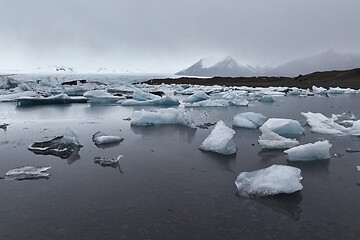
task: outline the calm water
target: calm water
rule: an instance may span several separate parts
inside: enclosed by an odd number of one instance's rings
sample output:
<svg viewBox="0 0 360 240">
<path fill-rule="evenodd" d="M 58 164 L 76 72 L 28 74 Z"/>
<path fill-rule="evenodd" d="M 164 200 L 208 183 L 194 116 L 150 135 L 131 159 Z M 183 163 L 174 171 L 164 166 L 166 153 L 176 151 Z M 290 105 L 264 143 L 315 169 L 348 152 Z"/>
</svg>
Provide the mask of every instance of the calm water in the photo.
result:
<svg viewBox="0 0 360 240">
<path fill-rule="evenodd" d="M 327 138 L 333 145 L 331 149 L 332 160 L 299 164 L 287 163 L 285 154 L 280 151 L 263 151 L 257 142 L 260 132 L 256 130 L 236 129 L 235 141 L 238 147 L 237 156 L 227 157 L 197 150 L 212 128 L 192 130 L 180 126 L 130 127 L 129 121 L 122 120 L 130 116 L 135 108 L 116 106 L 93 106 L 86 104 L 21 108 L 12 103 L 0 103 L 0 122 L 11 123 L 6 131 L 0 130 L 0 176 L 12 168 L 26 165 L 51 166 L 49 179 L 26 181 L 10 181 L 0 180 L 0 239 L 205 239 L 358 239 L 360 232 L 360 174 L 355 167 L 360 164 L 360 153 L 346 153 L 345 148 L 360 149 L 360 137 L 339 137 L 311 133 L 306 125 L 306 135 L 300 138 L 300 144 Z M 320 112 L 328 116 L 349 111 L 360 117 L 360 95 L 298 98 L 294 97 L 280 97 L 274 104 L 253 103 L 247 108 L 235 107 L 194 109 L 191 113 L 199 124 L 224 120 L 230 127 L 231 119 L 237 113 L 248 111 L 259 112 L 268 117 L 283 117 L 297 119 L 305 126 L 306 120 L 300 115 L 301 111 Z M 296 194 L 254 200 L 241 198 L 236 195 L 235 179 L 240 172 L 257 170 L 273 164 L 281 164 L 299 167 L 302 171 L 304 189 Z M 36 155 L 26 149 L 34 141 L 63 134 L 68 127 L 78 130 L 82 146 L 78 156 L 67 160 L 52 156 Z M 126 139 L 115 147 L 105 149 L 97 148 L 90 139 L 97 130 Z M 105 168 L 93 163 L 94 156 L 115 157 L 120 154 L 124 156 L 120 161 L 121 169 Z"/>
</svg>

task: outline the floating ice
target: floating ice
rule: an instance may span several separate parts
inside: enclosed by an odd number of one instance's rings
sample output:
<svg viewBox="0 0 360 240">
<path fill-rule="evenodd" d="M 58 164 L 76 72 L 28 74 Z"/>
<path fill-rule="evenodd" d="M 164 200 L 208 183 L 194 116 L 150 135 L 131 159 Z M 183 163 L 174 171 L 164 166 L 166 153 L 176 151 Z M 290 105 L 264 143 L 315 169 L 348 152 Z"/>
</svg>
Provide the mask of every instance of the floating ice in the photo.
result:
<svg viewBox="0 0 360 240">
<path fill-rule="evenodd" d="M 46 172 L 46 171 L 50 169 L 52 167 L 41 167 L 27 166 L 23 166 L 25 167 L 21 167 L 13 169 L 9 171 L 5 174 L 5 179 L 12 180 L 27 180 L 25 179 L 33 180 L 43 178 L 48 178 L 50 174 Z"/>
<path fill-rule="evenodd" d="M 349 135 L 360 136 L 360 120 L 356 121 L 354 121 L 348 120 L 347 122 L 353 126 L 351 127 L 345 127 L 335 122 L 334 120 L 337 120 L 337 116 L 335 115 L 334 114 L 332 118 L 327 118 L 327 117 L 320 113 L 316 113 L 308 112 L 306 113 L 302 112 L 301 114 L 307 119 L 307 123 L 311 126 L 311 131 L 324 134 L 345 135 Z"/>
<path fill-rule="evenodd" d="M 63 104 L 80 103 L 85 103 L 89 100 L 83 97 L 70 97 L 66 94 L 61 94 L 57 95 L 48 97 L 20 97 L 16 99 L 19 106 L 23 106 L 42 105 Z"/>
<path fill-rule="evenodd" d="M 259 113 L 249 112 L 244 112 L 246 113 L 241 113 L 234 116 L 233 121 L 233 126 L 237 127 L 248 128 L 257 128 L 262 125 L 265 121 L 266 117 Z"/>
<path fill-rule="evenodd" d="M 115 96 L 111 94 L 105 90 L 91 90 L 86 92 L 82 95 L 87 98 L 88 98 L 91 103 L 115 103 L 120 100 L 124 98 L 123 97 Z"/>
<path fill-rule="evenodd" d="M 119 143 L 123 141 L 125 139 L 117 136 L 110 136 L 103 133 L 99 131 L 100 132 L 97 132 L 93 135 L 92 140 L 96 145 L 101 145 L 110 144 Z"/>
<path fill-rule="evenodd" d="M 209 99 L 209 96 L 203 91 L 198 91 L 196 92 L 192 95 L 188 97 L 185 100 L 184 98 L 184 102 L 188 103 L 192 103 L 202 101 Z"/>
<path fill-rule="evenodd" d="M 180 104 L 180 102 L 175 98 L 167 96 L 165 96 L 160 98 L 152 100 L 140 101 L 132 99 L 118 101 L 118 103 L 122 105 L 123 106 L 176 106 Z"/>
<path fill-rule="evenodd" d="M 225 94 L 224 93 L 223 99 L 228 100 L 230 105 L 235 106 L 248 106 L 249 103 L 250 102 L 240 96 L 239 94 L 239 91 L 236 92 L 232 91 L 234 92 L 229 92 Z M 242 91 L 244 92 L 240 92 L 243 95 L 247 94 L 247 91 Z"/>
<path fill-rule="evenodd" d="M 98 164 L 104 167 L 118 167 L 119 163 L 118 164 L 119 160 L 124 156 L 120 155 L 118 157 L 114 158 L 95 157 L 94 159 L 94 163 Z"/>
<path fill-rule="evenodd" d="M 145 92 L 139 90 L 135 90 L 133 93 L 133 99 L 137 101 L 143 101 L 159 99 L 160 97 L 160 96 L 153 94 Z"/>
<path fill-rule="evenodd" d="M 44 141 L 36 142 L 30 146 L 29 145 L 28 149 L 36 154 L 48 155 L 52 155 L 57 156 L 63 159 L 69 158 L 71 156 L 79 151 L 82 146 L 78 141 L 78 137 L 76 133 L 72 130 L 67 130 L 65 134 L 63 136 L 59 136 L 52 139 L 48 141 Z"/>
<path fill-rule="evenodd" d="M 302 178 L 301 174 L 301 170 L 297 168 L 289 166 L 277 165 L 273 165 L 267 168 L 251 172 L 243 172 L 239 174 L 235 182 L 236 187 L 237 186 L 239 195 L 245 197 L 259 197 L 270 196 L 283 193 L 288 194 L 293 193 L 302 189 L 303 187 L 300 181 Z"/>
<path fill-rule="evenodd" d="M 26 91 L 28 92 L 13 93 L 4 95 L 0 95 L 0 102 L 4 102 L 17 101 L 15 100 L 21 97 L 36 97 L 39 95 L 36 92 L 32 91 Z"/>
<path fill-rule="evenodd" d="M 229 101 L 227 100 L 222 99 L 218 99 L 214 100 L 209 99 L 207 100 L 202 101 L 191 103 L 193 104 L 185 103 L 185 107 L 225 107 L 229 106 Z"/>
<path fill-rule="evenodd" d="M 327 93 L 327 89 L 326 88 L 320 87 L 312 86 L 312 90 L 314 94 L 325 94 Z"/>
<path fill-rule="evenodd" d="M 262 134 L 259 138 L 258 143 L 265 149 L 285 149 L 294 147 L 300 144 L 299 143 L 296 139 L 291 139 L 283 137 L 275 133 L 265 126 L 264 125 L 260 127 Z"/>
<path fill-rule="evenodd" d="M 177 124 L 187 126 L 192 128 L 196 128 L 196 126 L 192 120 L 188 117 L 187 112 L 180 112 L 179 110 L 172 108 L 169 108 L 165 109 L 161 109 L 154 111 L 145 111 L 144 109 L 140 111 L 134 111 L 134 112 L 131 118 L 131 125 L 147 126 L 152 125 L 173 124 Z"/>
<path fill-rule="evenodd" d="M 200 149 L 206 151 L 210 151 L 222 154 L 227 155 L 235 154 L 237 150 L 236 146 L 232 138 L 236 132 L 232 129 L 226 126 L 224 122 L 220 120 L 215 126 L 208 137 L 204 140 L 200 147 Z"/>
<path fill-rule="evenodd" d="M 330 141 L 324 140 L 326 141 L 319 141 L 314 143 L 310 143 L 291 148 L 292 149 L 285 150 L 284 153 L 288 154 L 288 160 L 291 161 L 307 161 L 318 160 L 329 159 L 331 158 L 330 153 L 329 151 L 332 145 L 328 142 Z"/>
<path fill-rule="evenodd" d="M 297 136 L 302 135 L 305 131 L 297 120 L 288 119 L 276 118 L 270 118 L 264 123 L 264 127 L 265 126 L 274 132 L 282 136 Z"/>
<path fill-rule="evenodd" d="M 265 95 L 263 96 L 258 100 L 261 102 L 265 102 L 270 103 L 275 101 L 273 97 L 269 95 Z"/>
<path fill-rule="evenodd" d="M 302 94 L 304 92 L 300 89 L 296 88 L 292 88 L 287 94 L 287 95 L 292 96 L 298 96 Z"/>
</svg>

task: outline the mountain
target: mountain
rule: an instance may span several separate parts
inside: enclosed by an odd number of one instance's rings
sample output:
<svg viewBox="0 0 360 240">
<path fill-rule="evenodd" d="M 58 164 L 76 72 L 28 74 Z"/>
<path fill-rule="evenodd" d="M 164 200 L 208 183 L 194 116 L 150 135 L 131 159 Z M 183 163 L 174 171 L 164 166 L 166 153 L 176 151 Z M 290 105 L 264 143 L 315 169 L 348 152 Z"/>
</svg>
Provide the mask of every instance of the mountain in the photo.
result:
<svg viewBox="0 0 360 240">
<path fill-rule="evenodd" d="M 318 55 L 292 61 L 286 63 L 271 69 L 266 72 L 266 76 L 295 76 L 307 74 L 314 72 L 320 71 L 343 70 L 358 68 L 360 67 L 360 54 L 348 53 L 340 53 L 333 50 L 329 50 L 325 52 Z"/>
<path fill-rule="evenodd" d="M 217 61 L 212 58 L 205 58 L 201 59 L 190 67 L 177 73 L 174 75 L 195 76 L 203 76 L 207 77 L 218 76 L 227 77 L 246 76 L 250 76 L 254 74 L 249 68 L 239 64 L 231 57 L 229 56 L 219 61 Z"/>
</svg>

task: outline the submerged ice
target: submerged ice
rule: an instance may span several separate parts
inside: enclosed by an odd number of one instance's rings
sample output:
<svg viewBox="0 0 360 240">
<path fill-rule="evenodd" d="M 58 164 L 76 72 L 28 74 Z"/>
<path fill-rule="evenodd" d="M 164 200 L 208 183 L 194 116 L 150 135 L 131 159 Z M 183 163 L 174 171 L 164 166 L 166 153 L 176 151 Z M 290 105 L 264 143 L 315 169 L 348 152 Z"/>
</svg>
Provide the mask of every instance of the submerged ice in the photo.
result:
<svg viewBox="0 0 360 240">
<path fill-rule="evenodd" d="M 50 174 L 46 172 L 46 171 L 50 169 L 52 167 L 39 167 L 29 166 L 25 166 L 23 167 L 15 168 L 5 173 L 5 179 L 12 180 L 27 180 L 25 179 L 31 180 L 43 178 L 48 178 Z"/>
<path fill-rule="evenodd" d="M 274 195 L 283 193 L 288 194 L 293 193 L 302 189 L 303 187 L 300 181 L 302 178 L 301 174 L 301 170 L 297 168 L 289 166 L 277 165 L 273 165 L 267 168 L 251 172 L 243 172 L 239 174 L 235 182 L 235 184 L 237 187 L 239 195 L 245 197 L 261 197 Z"/>
<path fill-rule="evenodd" d="M 232 129 L 226 126 L 224 122 L 220 120 L 215 126 L 208 137 L 203 141 L 200 147 L 201 150 L 208 151 L 216 152 L 217 153 L 227 155 L 235 154 L 237 150 L 236 146 L 232 138 L 236 132 Z"/>
</svg>

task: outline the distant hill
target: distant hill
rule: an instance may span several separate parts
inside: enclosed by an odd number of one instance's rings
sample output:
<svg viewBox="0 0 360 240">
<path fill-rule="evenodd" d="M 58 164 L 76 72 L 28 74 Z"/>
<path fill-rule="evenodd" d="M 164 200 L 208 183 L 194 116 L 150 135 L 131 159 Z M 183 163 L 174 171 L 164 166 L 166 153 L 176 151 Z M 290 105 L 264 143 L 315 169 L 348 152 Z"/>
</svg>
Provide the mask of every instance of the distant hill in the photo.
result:
<svg viewBox="0 0 360 240">
<path fill-rule="evenodd" d="M 243 76 L 250 76 L 254 73 L 248 68 L 242 65 L 238 64 L 236 60 L 229 56 L 225 58 L 218 61 L 213 61 L 208 58 L 201 59 L 197 62 L 188 68 L 176 73 L 176 75 L 191 76 L 203 76 L 207 77 L 218 76 L 228 77 Z"/>
<path fill-rule="evenodd" d="M 188 68 L 176 73 L 176 75 L 189 76 L 196 76 L 213 77 L 217 76 L 224 77 L 239 77 L 262 76 L 281 76 L 292 77 L 307 74 L 318 71 L 345 70 L 349 69 L 360 68 L 360 54 L 348 53 L 340 53 L 333 50 L 329 50 L 317 55 L 288 62 L 275 67 L 265 66 L 266 67 L 258 66 L 245 66 L 238 64 L 236 60 L 230 56 L 218 61 L 209 61 L 209 58 L 203 58 Z"/>
</svg>

